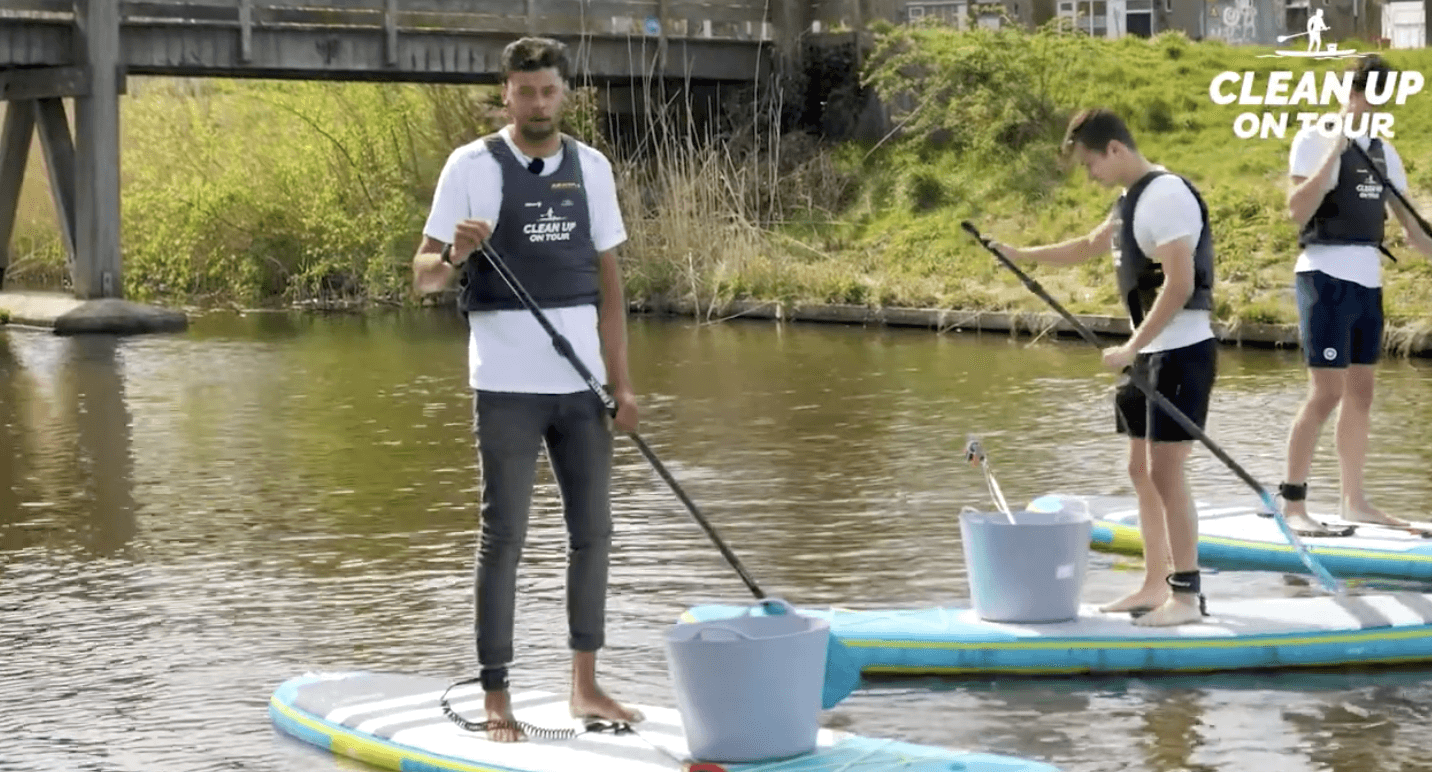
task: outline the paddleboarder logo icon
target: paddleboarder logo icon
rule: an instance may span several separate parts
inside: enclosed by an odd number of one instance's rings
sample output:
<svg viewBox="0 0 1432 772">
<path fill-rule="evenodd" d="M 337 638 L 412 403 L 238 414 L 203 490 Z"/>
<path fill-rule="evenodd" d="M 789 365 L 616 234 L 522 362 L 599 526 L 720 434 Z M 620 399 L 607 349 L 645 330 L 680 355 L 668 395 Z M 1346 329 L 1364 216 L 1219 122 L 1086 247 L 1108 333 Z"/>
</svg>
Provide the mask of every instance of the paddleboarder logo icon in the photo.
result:
<svg viewBox="0 0 1432 772">
<path fill-rule="evenodd" d="M 1278 36 L 1276 41 L 1280 44 L 1297 37 L 1305 35 L 1309 38 L 1307 49 L 1302 51 L 1290 50 L 1278 50 L 1275 55 L 1293 57 L 1332 58 L 1339 58 L 1357 55 L 1356 51 L 1339 51 L 1337 43 L 1329 43 L 1324 51 L 1322 40 L 1322 33 L 1331 29 L 1323 19 L 1323 9 L 1317 8 L 1308 19 L 1306 31 Z"/>
<path fill-rule="evenodd" d="M 1373 74 L 1366 83 L 1367 100 L 1374 108 L 1359 115 L 1341 115 L 1339 106 L 1350 98 L 1354 72 L 1322 69 L 1301 71 L 1227 71 L 1216 74 L 1210 83 L 1209 97 L 1217 105 L 1262 105 L 1267 112 L 1241 112 L 1232 123 L 1233 134 L 1241 139 L 1286 139 L 1291 124 L 1295 131 L 1315 127 L 1324 137 L 1333 138 L 1340 135 L 1350 139 L 1361 137 L 1393 139 L 1393 113 L 1378 108 L 1382 105 L 1404 104 L 1409 97 L 1422 91 L 1426 79 L 1416 70 Z M 1322 9 L 1316 9 L 1307 24 L 1307 31 L 1276 36 L 1277 45 L 1307 35 L 1308 41 L 1306 49 L 1280 47 L 1256 58 L 1293 58 L 1309 60 L 1314 68 L 1319 61 L 1363 58 L 1372 54 L 1341 48 L 1337 42 L 1324 42 L 1322 33 L 1331 31 L 1322 14 Z"/>
</svg>

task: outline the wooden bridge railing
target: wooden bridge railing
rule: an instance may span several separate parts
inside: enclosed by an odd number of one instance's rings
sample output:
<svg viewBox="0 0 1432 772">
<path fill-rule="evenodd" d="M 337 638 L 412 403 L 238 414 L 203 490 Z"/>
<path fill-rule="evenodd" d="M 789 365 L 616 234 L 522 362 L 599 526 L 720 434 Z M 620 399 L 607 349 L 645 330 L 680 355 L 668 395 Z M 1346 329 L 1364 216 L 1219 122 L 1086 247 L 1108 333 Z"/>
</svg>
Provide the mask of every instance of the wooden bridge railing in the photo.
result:
<svg viewBox="0 0 1432 772">
<path fill-rule="evenodd" d="M 503 46 L 521 34 L 546 34 L 574 44 L 574 73 L 585 82 L 619 83 L 633 79 L 689 78 L 700 81 L 750 81 L 758 78 L 769 63 L 776 31 L 768 18 L 786 18 L 799 0 L 0 0 L 0 99 L 8 103 L 0 134 L 0 268 L 5 267 L 26 156 L 33 136 L 40 137 L 78 298 L 122 297 L 119 227 L 119 98 L 128 75 L 208 76 L 436 82 L 496 82 Z M 74 98 L 73 134 L 62 98 Z"/>
<path fill-rule="evenodd" d="M 404 38 L 430 38 L 512 37 L 528 33 L 589 39 L 642 38 L 664 45 L 670 41 L 765 42 L 773 40 L 776 28 L 766 17 L 768 3 L 762 0 L 119 0 L 118 11 L 132 50 L 163 39 L 169 48 L 193 47 L 185 53 L 199 65 L 206 57 L 200 47 L 216 44 L 196 33 L 223 33 L 233 39 L 236 66 L 264 59 L 257 49 L 279 40 L 292 41 L 306 33 L 382 37 L 382 64 L 400 68 Z M 69 49 L 64 38 L 75 19 L 74 0 L 6 0 L 0 11 L 0 67 L 53 64 Z M 170 50 L 159 56 L 126 55 L 129 70 L 142 73 L 182 52 Z M 187 33 L 187 43 L 172 40 L 175 30 Z"/>
</svg>

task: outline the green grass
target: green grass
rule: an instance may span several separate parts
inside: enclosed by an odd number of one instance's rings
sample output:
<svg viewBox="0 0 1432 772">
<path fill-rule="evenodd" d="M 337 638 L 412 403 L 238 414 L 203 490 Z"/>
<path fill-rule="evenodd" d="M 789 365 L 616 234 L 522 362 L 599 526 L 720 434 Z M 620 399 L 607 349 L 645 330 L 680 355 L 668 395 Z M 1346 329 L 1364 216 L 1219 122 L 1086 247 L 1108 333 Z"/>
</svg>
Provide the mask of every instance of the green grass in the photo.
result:
<svg viewBox="0 0 1432 772">
<path fill-rule="evenodd" d="M 1237 113 L 1262 107 L 1213 104 L 1208 94 L 1210 80 L 1221 71 L 1300 69 L 1302 63 L 1256 57 L 1268 51 L 1189 41 L 1180 35 L 1105 41 L 1048 32 L 1032 35 L 1016 31 L 953 33 L 935 28 L 900 28 L 883 37 L 870 61 L 867 79 L 887 102 L 918 107 L 899 135 L 876 148 L 838 147 L 838 169 L 852 180 L 854 202 L 830 221 L 782 228 L 821 249 L 824 280 L 806 285 L 810 300 L 993 309 L 1043 309 L 1042 304 L 957 226 L 962 219 L 972 219 L 986 235 L 1017 244 L 1051 243 L 1085 233 L 1100 222 L 1118 195 L 1089 181 L 1081 169 L 1061 170 L 1055 150 L 1069 116 L 1080 107 L 1105 104 L 1126 116 L 1145 155 L 1196 182 L 1210 207 L 1218 257 L 1217 316 L 1226 321 L 1278 323 L 1295 321 L 1290 272 L 1297 252 L 1296 231 L 1285 212 L 1287 155 L 1294 128 L 1283 139 L 1238 139 L 1231 130 Z M 1074 312 L 1119 313 L 1108 259 L 1066 269 L 1038 268 L 1032 273 Z M 1432 93 L 1415 95 L 1396 110 L 1396 141 L 1416 193 L 1432 189 Z M 1387 271 L 1388 312 L 1395 317 L 1427 316 L 1432 278 L 1428 263 L 1407 246 L 1399 228 L 1391 224 L 1393 252 L 1408 256 Z M 1432 51 L 1386 52 L 1394 68 L 1432 70 Z"/>
<path fill-rule="evenodd" d="M 630 298 L 692 298 L 705 307 L 736 299 L 997 310 L 1045 310 L 1044 305 L 958 227 L 967 218 L 992 237 L 1025 246 L 1081 235 L 1100 222 L 1118 195 L 1059 163 L 1056 149 L 1069 115 L 1084 106 L 1108 105 L 1127 117 L 1146 156 L 1195 181 L 1211 207 L 1217 252 L 1216 316 L 1226 322 L 1287 323 L 1295 319 L 1291 288 L 1297 234 L 1285 211 L 1287 155 L 1294 127 L 1282 138 L 1238 140 L 1232 129 L 1237 114 L 1263 107 L 1213 104 L 1208 93 L 1211 79 L 1222 71 L 1269 71 L 1339 70 L 1344 64 L 1260 57 L 1270 50 L 1191 41 L 1178 33 L 1109 42 L 1047 28 L 1036 33 L 885 26 L 865 64 L 863 79 L 889 106 L 898 131 L 876 143 L 823 144 L 802 133 L 780 134 L 773 125 L 780 103 L 761 103 L 729 121 L 724 142 L 657 141 L 640 160 L 613 156 L 631 241 L 622 249 Z M 257 304 L 315 299 L 410 303 L 409 267 L 440 167 L 451 149 L 501 124 L 488 87 L 348 83 L 135 79 L 122 104 L 125 280 L 129 297 L 158 302 Z M 15 238 L 14 280 L 31 285 L 63 281 L 63 256 L 39 164 L 32 161 Z M 1385 274 L 1388 313 L 1404 335 L 1432 312 L 1432 270 L 1392 226 L 1391 250 L 1405 257 Z M 1432 95 L 1431 89 L 1395 108 L 1397 138 L 1421 211 L 1432 215 Z M 1074 312 L 1120 314 L 1108 258 L 1065 269 L 1035 268 L 1031 273 Z M 581 92 L 567 129 L 610 152 L 595 126 L 592 93 Z M 1432 72 L 1432 50 L 1384 51 L 1396 69 Z"/>
</svg>

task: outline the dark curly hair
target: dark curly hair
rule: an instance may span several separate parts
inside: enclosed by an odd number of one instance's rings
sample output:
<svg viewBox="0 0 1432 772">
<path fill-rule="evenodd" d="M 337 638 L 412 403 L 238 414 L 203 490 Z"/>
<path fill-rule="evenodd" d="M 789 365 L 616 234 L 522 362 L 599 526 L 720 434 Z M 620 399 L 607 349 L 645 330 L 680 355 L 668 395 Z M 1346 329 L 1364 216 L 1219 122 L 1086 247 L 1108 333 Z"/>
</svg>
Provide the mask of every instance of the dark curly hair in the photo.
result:
<svg viewBox="0 0 1432 772">
<path fill-rule="evenodd" d="M 501 58 L 502 77 L 505 82 L 514 72 L 531 72 L 554 67 L 564 82 L 570 78 L 570 65 L 566 44 L 551 38 L 527 36 L 508 44 L 504 49 Z"/>
<path fill-rule="evenodd" d="M 1384 89 L 1393 70 L 1382 57 L 1372 54 L 1349 63 L 1348 70 L 1353 72 L 1351 88 L 1355 93 L 1366 93 L 1370 73 L 1378 73 L 1378 85 Z"/>
</svg>

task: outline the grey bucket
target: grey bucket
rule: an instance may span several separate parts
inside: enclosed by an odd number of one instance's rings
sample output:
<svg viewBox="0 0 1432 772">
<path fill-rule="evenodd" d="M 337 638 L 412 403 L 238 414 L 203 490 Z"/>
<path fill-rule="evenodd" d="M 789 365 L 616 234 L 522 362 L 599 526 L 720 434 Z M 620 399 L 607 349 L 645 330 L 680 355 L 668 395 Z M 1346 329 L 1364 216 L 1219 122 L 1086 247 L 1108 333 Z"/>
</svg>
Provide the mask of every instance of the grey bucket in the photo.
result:
<svg viewBox="0 0 1432 772">
<path fill-rule="evenodd" d="M 817 743 L 830 630 L 828 621 L 802 615 L 782 599 L 762 600 L 767 615 L 746 614 L 731 618 L 673 625 L 665 639 L 668 667 L 691 758 L 700 761 L 737 763 L 789 758 L 814 751 Z"/>
<path fill-rule="evenodd" d="M 1078 616 L 1093 523 L 1088 513 L 1061 508 L 1055 511 L 1013 511 L 1014 524 L 1006 514 L 968 511 L 961 514 L 960 525 L 973 607 L 981 619 L 994 622 L 1045 623 L 1068 621 Z"/>
</svg>

